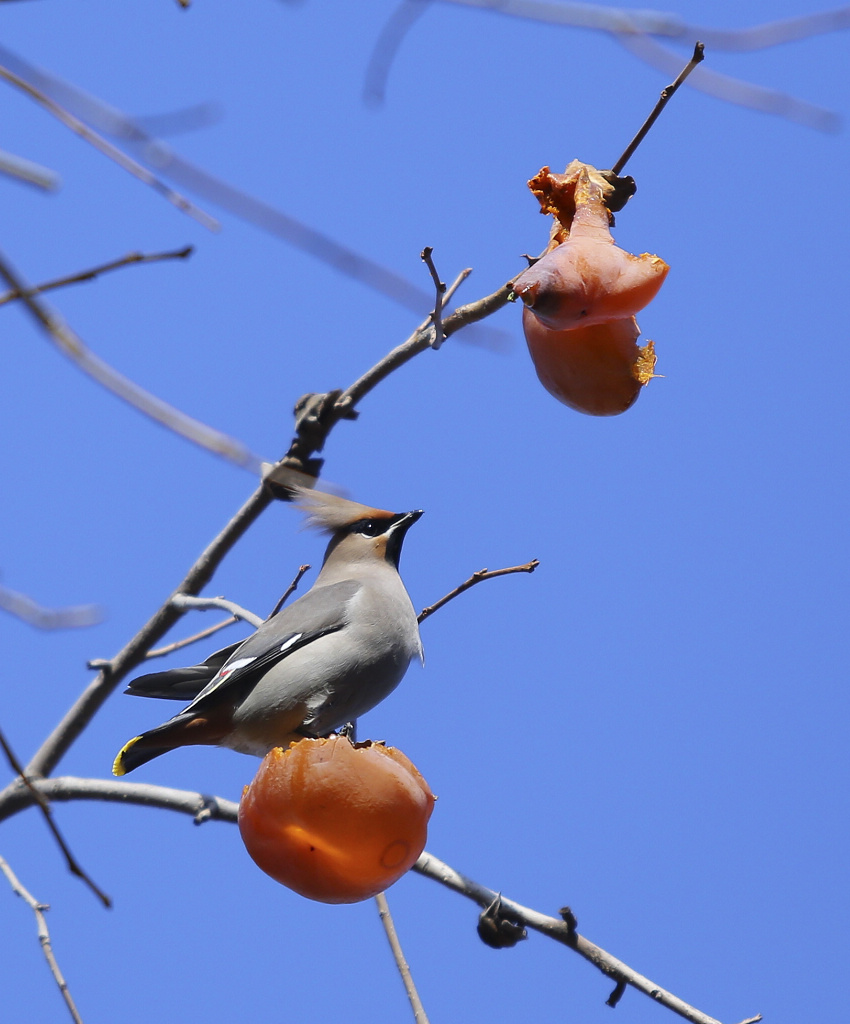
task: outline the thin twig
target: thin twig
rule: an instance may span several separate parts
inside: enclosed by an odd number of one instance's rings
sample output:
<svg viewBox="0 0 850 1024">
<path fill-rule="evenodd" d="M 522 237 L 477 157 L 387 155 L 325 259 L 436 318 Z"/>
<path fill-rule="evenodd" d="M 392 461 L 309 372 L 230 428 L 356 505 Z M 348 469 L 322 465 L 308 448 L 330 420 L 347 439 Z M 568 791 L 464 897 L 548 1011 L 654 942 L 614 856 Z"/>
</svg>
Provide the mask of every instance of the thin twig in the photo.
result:
<svg viewBox="0 0 850 1024">
<path fill-rule="evenodd" d="M 404 342 L 395 348 L 343 392 L 336 401 L 336 408 L 340 414 L 354 408 L 360 400 L 393 372 L 421 352 L 432 347 L 434 332 L 430 317 Z M 507 304 L 511 289 L 506 285 L 484 298 L 457 308 L 443 322 L 443 338 L 448 338 L 463 327 L 488 317 Z M 457 282 L 450 287 L 447 296 L 471 271 L 465 270 L 459 276 Z"/>
<path fill-rule="evenodd" d="M 80 338 L 61 317 L 46 304 L 20 277 L 5 259 L 0 256 L 0 275 L 18 295 L 33 317 L 60 351 L 89 376 L 138 410 L 179 435 L 253 473 L 258 473 L 263 461 L 238 441 L 194 419 L 143 389 L 108 365 L 88 349 Z"/>
<path fill-rule="evenodd" d="M 802 100 L 782 91 L 766 88 L 702 67 L 689 79 L 689 85 L 705 94 L 747 109 L 779 117 L 822 132 L 833 133 L 841 130 L 843 118 L 835 112 Z M 648 35 L 616 32 L 611 34 L 613 39 L 634 56 L 667 75 L 675 74 L 681 66 L 681 55 Z M 718 45 L 709 39 L 705 44 L 712 50 Z M 705 40 L 705 35 L 695 32 L 691 37 L 699 34 Z"/>
<path fill-rule="evenodd" d="M 715 29 L 690 23 L 673 13 L 654 10 L 634 10 L 594 3 L 571 3 L 566 0 L 442 0 L 460 6 L 491 9 L 500 15 L 564 26 L 571 26 L 606 32 L 639 59 L 667 74 L 675 74 L 681 64 L 679 55 L 656 41 L 657 36 L 685 43 L 695 38 L 703 39 L 710 50 L 742 52 L 771 47 L 791 41 L 850 28 L 850 10 L 847 6 L 804 16 L 759 24 L 743 29 Z M 841 117 L 834 112 L 798 99 L 791 95 L 760 87 L 748 82 L 702 69 L 690 82 L 691 87 L 721 100 L 761 112 L 769 113 L 824 132 L 837 132 L 841 126 Z M 383 89 L 383 81 L 378 81 L 372 88 Z"/>
<path fill-rule="evenodd" d="M 38 939 L 49 968 L 75 1024 L 83 1023 L 54 955 L 49 932 L 44 913 L 50 907 L 36 900 L 20 882 L 4 858 L 0 857 L 0 869 L 9 882 L 13 892 L 24 900 L 32 910 L 36 918 Z"/>
<path fill-rule="evenodd" d="M 436 294 L 434 310 L 430 318 L 434 328 L 434 337 L 431 345 L 432 349 L 440 349 L 444 339 L 442 327 L 442 313 L 446 298 L 447 285 L 440 278 L 433 261 L 433 247 L 424 247 L 419 257 L 426 263 L 435 286 Z"/>
<path fill-rule="evenodd" d="M 605 1005 L 615 1008 L 626 991 L 627 985 L 621 978 L 618 982 L 606 1001 Z"/>
<path fill-rule="evenodd" d="M 232 615 L 227 618 L 190 636 L 161 647 L 150 650 L 145 654 L 145 660 L 161 657 L 169 654 L 209 637 L 222 629 L 240 621 L 237 616 Z M 98 669 L 109 662 L 89 661 L 89 667 Z"/>
<path fill-rule="evenodd" d="M 291 583 L 276 604 L 268 617 L 269 619 L 276 615 L 281 608 L 292 594 L 297 588 L 300 581 L 305 573 L 310 570 L 311 564 L 302 564 Z"/>
<path fill-rule="evenodd" d="M 65 859 L 70 872 L 81 879 L 102 902 L 109 909 L 112 905 L 111 898 L 99 888 L 96 884 L 80 866 L 60 832 L 54 820 L 49 802 L 33 785 L 31 780 L 27 777 L 24 770 L 2 731 L 0 731 L 0 745 L 11 767 L 34 797 L 51 832 Z"/>
<path fill-rule="evenodd" d="M 430 0 L 404 0 L 395 8 L 381 30 L 372 51 L 364 78 L 362 98 L 367 105 L 376 106 L 382 105 L 385 99 L 387 79 L 393 62 L 400 46 L 409 30 L 426 10 Z"/>
<path fill-rule="evenodd" d="M 50 608 L 42 606 L 26 595 L 0 585 L 0 609 L 37 628 L 45 630 L 52 630 L 89 627 L 102 621 L 103 615 L 99 605 L 89 604 Z"/>
<path fill-rule="evenodd" d="M 195 247 L 188 245 L 181 249 L 150 254 L 132 252 L 123 257 L 84 271 L 37 285 L 31 287 L 26 294 L 33 295 L 69 285 L 89 281 L 104 273 L 130 265 L 156 262 L 175 259 L 187 259 L 193 252 Z M 0 306 L 21 298 L 23 294 L 17 290 L 11 290 L 0 297 Z"/>
<path fill-rule="evenodd" d="M 60 178 L 54 171 L 4 150 L 0 150 L 0 172 L 28 184 L 49 192 L 57 190 L 60 185 Z"/>
<path fill-rule="evenodd" d="M 178 641 L 149 651 L 145 655 L 146 660 L 167 655 L 199 641 L 207 638 L 220 630 L 237 622 L 246 615 L 234 615 L 204 630 Z M 303 564 L 299 569 L 295 577 L 275 606 L 268 618 L 275 615 L 295 590 L 304 574 L 312 567 L 308 564 Z M 201 608 L 201 604 L 187 603 L 184 595 L 178 595 L 176 603 L 178 607 L 188 608 L 192 607 Z M 89 662 L 89 667 L 103 668 L 102 663 Z M 201 602 L 205 608 L 210 606 L 208 602 Z M 221 603 L 216 603 L 213 607 L 223 607 Z M 254 613 L 245 613 L 252 616 Z"/>
<path fill-rule="evenodd" d="M 420 624 L 427 618 L 450 601 L 477 584 L 486 580 L 509 574 L 522 572 L 531 573 L 539 566 L 539 560 L 535 559 L 525 564 L 491 571 L 484 568 L 474 573 L 464 582 L 433 604 L 423 609 L 420 613 L 417 620 Z"/>
<path fill-rule="evenodd" d="M 697 42 L 691 59 L 672 84 L 663 89 L 653 110 L 624 152 L 612 168 L 614 174 L 619 175 L 633 154 L 650 130 L 673 95 L 696 67 L 704 60 L 704 43 Z"/>
<path fill-rule="evenodd" d="M 584 937 L 566 920 L 549 916 L 517 903 L 461 874 L 426 851 L 422 854 L 412 870 L 454 891 L 484 908 L 488 907 L 500 896 L 503 912 L 514 920 L 572 949 L 615 982 L 622 981 L 694 1024 L 721 1024 L 718 1020 L 691 1006 L 653 982 Z M 202 813 L 202 820 L 218 820 L 235 823 L 238 816 L 238 804 L 222 798 L 143 783 L 131 783 L 115 780 L 60 777 L 33 780 L 33 785 L 45 796 L 54 801 L 93 800 L 154 807 L 174 811 L 195 818 Z M 0 822 L 32 805 L 36 797 L 17 779 L 4 798 L 0 800 Z M 753 1017 L 741 1024 L 754 1024 L 760 1017 Z"/>
<path fill-rule="evenodd" d="M 501 895 L 502 907 L 511 917 L 530 928 L 571 948 L 599 970 L 616 981 L 622 981 L 694 1024 L 721 1024 L 716 1019 L 693 1007 L 648 979 L 579 934 L 571 930 L 566 922 L 540 913 L 506 898 Z M 422 854 L 412 870 L 442 884 L 484 908 L 490 905 L 499 894 L 464 876 L 426 851 Z"/>
<path fill-rule="evenodd" d="M 258 628 L 265 621 L 262 617 L 223 597 L 213 597 L 201 598 L 179 593 L 172 596 L 171 603 L 179 609 L 207 610 L 213 608 L 224 610 Z"/>
<path fill-rule="evenodd" d="M 39 103 L 66 126 L 131 174 L 158 192 L 177 208 L 186 213 L 209 230 L 216 231 L 220 229 L 219 222 L 178 192 L 167 185 L 148 170 L 127 155 L 34 86 L 0 64 L 0 77 L 17 87 Z"/>
<path fill-rule="evenodd" d="M 429 1024 L 427 1016 L 417 991 L 410 969 L 403 952 L 385 894 L 381 892 L 374 897 L 377 905 L 380 918 L 383 926 L 406 992 L 412 1008 L 416 1024 Z"/>
</svg>

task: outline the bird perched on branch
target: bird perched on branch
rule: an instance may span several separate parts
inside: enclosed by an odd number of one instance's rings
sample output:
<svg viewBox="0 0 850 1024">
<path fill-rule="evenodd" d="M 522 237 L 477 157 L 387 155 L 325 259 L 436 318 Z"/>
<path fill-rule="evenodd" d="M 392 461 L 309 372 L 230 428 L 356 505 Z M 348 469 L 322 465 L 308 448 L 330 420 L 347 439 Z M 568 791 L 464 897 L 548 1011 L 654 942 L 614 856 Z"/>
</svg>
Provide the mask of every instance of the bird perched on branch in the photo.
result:
<svg viewBox="0 0 850 1024">
<path fill-rule="evenodd" d="M 145 675 L 134 680 L 125 692 L 133 695 L 194 700 L 171 720 L 128 741 L 116 758 L 112 770 L 119 777 L 173 748 L 193 744 L 216 745 L 257 756 L 305 736 L 323 736 L 372 709 L 400 683 L 412 658 L 423 658 L 416 614 L 397 570 L 405 533 L 423 512 L 394 513 L 298 487 L 295 500 L 308 515 L 308 524 L 331 534 L 323 566 L 311 590 L 264 622 L 250 638 L 215 653 L 201 665 Z"/>
</svg>

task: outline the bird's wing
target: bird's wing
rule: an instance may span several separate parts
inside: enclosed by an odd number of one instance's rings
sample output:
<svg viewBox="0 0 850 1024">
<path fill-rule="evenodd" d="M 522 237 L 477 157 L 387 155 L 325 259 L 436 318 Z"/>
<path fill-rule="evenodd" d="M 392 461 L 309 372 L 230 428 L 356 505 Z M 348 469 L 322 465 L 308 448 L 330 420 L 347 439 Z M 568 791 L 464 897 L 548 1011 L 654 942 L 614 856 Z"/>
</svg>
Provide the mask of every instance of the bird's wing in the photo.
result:
<svg viewBox="0 0 850 1024">
<path fill-rule="evenodd" d="M 144 675 L 131 681 L 123 693 L 137 696 L 179 700 L 191 700 L 198 696 L 225 663 L 245 641 L 241 640 L 212 654 L 201 664 L 189 667 L 172 669 Z"/>
<path fill-rule="evenodd" d="M 315 587 L 302 597 L 262 624 L 257 631 L 236 649 L 183 713 L 198 710 L 212 699 L 216 702 L 225 695 L 236 699 L 250 691 L 269 668 L 291 654 L 324 636 L 344 628 L 348 621 L 347 606 L 362 585 L 356 581 L 349 580 L 322 587 Z"/>
</svg>

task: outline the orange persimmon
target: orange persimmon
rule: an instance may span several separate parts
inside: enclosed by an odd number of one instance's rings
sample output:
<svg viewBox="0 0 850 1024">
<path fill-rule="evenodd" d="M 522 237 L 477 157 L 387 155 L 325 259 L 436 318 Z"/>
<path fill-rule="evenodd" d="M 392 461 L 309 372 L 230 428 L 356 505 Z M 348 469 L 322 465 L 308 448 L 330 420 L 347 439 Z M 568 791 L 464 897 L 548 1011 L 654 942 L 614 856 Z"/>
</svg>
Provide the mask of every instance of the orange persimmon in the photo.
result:
<svg viewBox="0 0 850 1024">
<path fill-rule="evenodd" d="M 573 186 L 574 211 L 566 239 L 553 247 L 513 282 L 513 291 L 546 327 L 556 330 L 584 327 L 633 316 L 647 305 L 657 294 L 669 270 L 668 265 L 658 257 L 647 253 L 635 256 L 616 246 L 610 232 L 610 215 L 605 205 L 603 185 L 595 171 L 592 176 L 587 165 L 578 164 Z M 554 234 L 561 238 L 567 232 L 562 221 Z"/>
<path fill-rule="evenodd" d="M 391 885 L 415 863 L 425 846 L 428 822 L 436 799 L 423 778 L 404 754 L 393 748 L 373 743 L 353 744 L 345 737 L 332 736 L 325 739 L 305 739 L 291 744 L 288 749 L 276 748 L 267 753 L 253 782 L 244 791 L 239 810 L 239 827 L 244 844 L 255 863 L 272 878 L 308 898 L 328 903 L 350 903 L 367 899 Z"/>
<path fill-rule="evenodd" d="M 633 316 L 604 323 L 557 331 L 549 329 L 526 307 L 523 311 L 523 326 L 528 346 L 538 377 L 546 390 L 563 403 L 578 411 L 597 416 L 615 415 L 626 411 L 635 401 L 641 389 L 654 374 L 655 356 L 652 341 L 643 347 L 637 345 L 640 330 Z"/>
</svg>

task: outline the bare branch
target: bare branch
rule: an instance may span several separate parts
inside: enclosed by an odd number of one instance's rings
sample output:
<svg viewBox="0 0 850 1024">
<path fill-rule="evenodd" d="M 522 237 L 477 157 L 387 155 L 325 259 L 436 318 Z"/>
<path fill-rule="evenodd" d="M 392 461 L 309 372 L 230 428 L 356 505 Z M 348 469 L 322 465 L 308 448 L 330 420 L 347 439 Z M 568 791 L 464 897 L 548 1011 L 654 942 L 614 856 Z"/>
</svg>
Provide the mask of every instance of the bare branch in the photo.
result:
<svg viewBox="0 0 850 1024">
<path fill-rule="evenodd" d="M 484 568 L 474 573 L 464 582 L 432 605 L 425 608 L 419 613 L 418 620 L 419 624 L 450 601 L 475 585 L 486 580 L 509 574 L 522 572 L 531 573 L 539 566 L 539 560 L 535 559 L 528 563 L 521 565 L 491 571 Z"/>
<path fill-rule="evenodd" d="M 442 314 L 447 288 L 446 284 L 441 281 L 432 258 L 433 248 L 429 246 L 422 250 L 420 257 L 427 265 L 436 289 L 436 296 L 434 309 L 430 319 L 434 327 L 434 336 L 431 347 L 436 350 L 442 345 L 444 338 L 442 327 Z"/>
<path fill-rule="evenodd" d="M 431 0 L 403 0 L 400 4 L 395 8 L 381 30 L 370 57 L 365 75 L 362 96 L 365 104 L 377 107 L 384 103 L 389 72 L 398 51 L 405 37 L 415 23 L 426 10 Z"/>
<path fill-rule="evenodd" d="M 50 907 L 36 900 L 20 882 L 4 858 L 0 857 L 0 870 L 9 882 L 14 893 L 22 898 L 32 910 L 36 918 L 38 939 L 49 968 L 75 1024 L 83 1023 L 55 957 L 44 913 Z"/>
<path fill-rule="evenodd" d="M 136 264 L 150 263 L 175 259 L 186 259 L 193 253 L 194 247 L 190 245 L 181 249 L 150 254 L 144 254 L 137 252 L 132 252 L 121 258 L 100 265 L 91 269 L 34 286 L 26 294 L 31 295 L 41 293 L 75 283 L 87 282 L 104 273 L 123 267 Z M 0 297 L 0 306 L 23 297 L 22 292 L 13 289 Z"/>
<path fill-rule="evenodd" d="M 24 786 L 32 793 L 52 834 L 65 858 L 69 871 L 83 881 L 102 902 L 108 909 L 112 904 L 110 897 L 102 891 L 82 869 L 70 850 L 53 818 L 52 810 L 46 797 L 37 790 L 26 776 L 22 767 L 4 734 L 0 730 L 0 745 L 12 769 L 16 772 Z"/>
<path fill-rule="evenodd" d="M 70 129 L 135 177 L 158 192 L 177 208 L 186 213 L 209 230 L 216 231 L 220 228 L 219 222 L 162 181 L 140 164 L 128 156 L 54 101 L 37 88 L 4 66 L 0 65 L 0 76 L 35 100 Z"/>
<path fill-rule="evenodd" d="M 57 190 L 60 185 L 60 179 L 58 174 L 50 169 L 15 155 L 5 150 L 0 150 L 0 172 L 23 182 L 34 186 L 48 192 Z"/>
<path fill-rule="evenodd" d="M 101 608 L 95 604 L 89 604 L 50 608 L 42 606 L 24 594 L 10 589 L 0 584 L 0 608 L 32 626 L 44 630 L 55 630 L 71 628 L 82 628 L 98 624 L 103 617 Z"/>
<path fill-rule="evenodd" d="M 394 371 L 424 350 L 432 347 L 435 333 L 430 317 L 404 342 L 393 350 L 339 396 L 335 405 L 340 414 L 352 408 L 379 383 Z M 456 309 L 443 321 L 443 334 L 446 339 L 465 326 L 485 318 L 506 305 L 511 291 L 507 285 L 490 295 Z M 461 276 L 468 276 L 468 271 Z"/>
<path fill-rule="evenodd" d="M 306 572 L 310 570 L 311 564 L 302 564 L 291 583 L 278 601 L 267 618 L 272 618 L 278 612 L 288 599 L 296 590 L 300 581 Z"/>
<path fill-rule="evenodd" d="M 280 238 L 345 275 L 381 293 L 391 300 L 421 316 L 429 309 L 431 303 L 429 294 L 395 272 L 265 202 L 245 193 L 182 158 L 169 147 L 145 130 L 146 120 L 131 117 L 63 80 L 29 63 L 5 47 L 0 46 L 0 61 L 44 94 L 56 97 L 64 108 L 105 133 L 120 138 L 122 145 L 135 152 L 139 158 L 156 166 L 157 170 L 188 190 L 266 232 Z M 468 330 L 464 339 L 470 343 L 504 348 L 509 339 L 505 331 L 489 328 Z"/>
<path fill-rule="evenodd" d="M 718 1020 L 693 1007 L 640 974 L 578 933 L 572 912 L 565 908 L 560 919 L 546 915 L 517 903 L 461 874 L 426 851 L 422 854 L 412 870 L 454 891 L 484 908 L 488 908 L 499 898 L 502 912 L 513 920 L 572 949 L 607 976 L 638 990 L 693 1024 L 721 1024 Z M 113 780 L 60 777 L 32 781 L 41 794 L 54 801 L 93 800 L 150 806 L 175 811 L 202 820 L 213 819 L 236 823 L 239 804 L 220 798 L 159 786 Z M 36 797 L 17 779 L 5 799 L 0 799 L 0 821 L 32 805 Z M 741 1024 L 753 1024 L 761 1018 L 754 1017 Z"/>
<path fill-rule="evenodd" d="M 165 635 L 184 613 L 172 605 L 170 597 L 152 617 L 84 690 L 42 745 L 27 767 L 27 775 L 47 775 L 64 755 L 121 680 L 144 660 L 147 650 Z M 274 499 L 268 490 L 262 486 L 256 490 L 219 535 L 204 550 L 174 593 L 196 593 L 208 583 L 219 564 L 237 541 Z M 8 788 L 0 794 L 0 808 L 7 792 Z"/>
<path fill-rule="evenodd" d="M 240 620 L 237 616 L 231 616 L 201 631 L 190 636 L 161 647 L 150 650 L 146 653 L 145 660 L 161 657 L 174 652 L 211 636 L 224 628 L 234 624 Z M 89 667 L 98 669 L 109 662 L 89 661 Z"/>
<path fill-rule="evenodd" d="M 190 441 L 252 472 L 259 473 L 262 460 L 238 441 L 192 418 L 143 389 L 111 367 L 89 350 L 69 325 L 26 285 L 5 259 L 0 255 L 0 275 L 18 295 L 33 317 L 60 351 L 84 372 L 114 394 L 157 422 Z"/>
<path fill-rule="evenodd" d="M 843 119 L 835 112 L 806 102 L 783 92 L 758 86 L 706 68 L 700 68 L 690 77 L 690 86 L 706 94 L 741 107 L 776 116 L 823 132 L 834 133 L 840 130 Z M 666 74 L 673 74 L 681 64 L 681 56 L 648 35 L 624 33 L 613 33 L 613 38 L 633 55 Z M 708 45 L 713 45 L 705 34 L 699 33 Z"/>
<path fill-rule="evenodd" d="M 616 1007 L 622 997 L 625 993 L 627 986 L 625 982 L 622 979 L 617 981 L 617 984 L 606 1001 L 606 1005 L 612 1008 Z"/>
<path fill-rule="evenodd" d="M 246 614 L 258 618 L 249 612 L 241 615 L 233 614 L 228 618 L 204 630 L 178 641 L 149 651 L 145 656 L 146 660 L 166 655 L 209 637 L 224 628 L 246 618 Z M 273 617 L 296 589 L 303 576 L 311 567 L 308 563 L 300 566 L 296 575 L 268 617 Z M 224 602 L 211 605 L 208 601 L 203 601 L 199 604 L 190 604 L 186 603 L 189 599 L 184 595 L 177 595 L 176 605 L 181 608 L 222 607 L 230 607 L 230 603 Z M 99 669 L 110 663 L 90 660 L 89 667 Z M 252 618 L 245 619 L 253 624 Z"/>
<path fill-rule="evenodd" d="M 490 10 L 502 15 L 563 26 L 579 27 L 608 33 L 635 56 L 666 74 L 674 74 L 681 65 L 681 57 L 651 37 L 659 36 L 681 42 L 699 38 L 711 49 L 737 51 L 761 49 L 850 27 L 850 11 L 847 7 L 759 25 L 740 30 L 712 29 L 690 23 L 669 12 L 632 10 L 605 5 L 545 0 L 442 0 L 455 5 Z M 784 118 L 824 132 L 834 132 L 840 130 L 841 118 L 835 112 L 805 102 L 787 94 L 763 88 L 735 78 L 702 69 L 690 79 L 693 88 L 731 103 Z"/>
<path fill-rule="evenodd" d="M 222 597 L 213 597 L 203 598 L 190 596 L 182 593 L 177 593 L 171 598 L 171 603 L 179 609 L 207 610 L 213 608 L 229 611 L 233 616 L 246 621 L 256 629 L 265 621 L 263 618 L 235 603 Z"/>
<path fill-rule="evenodd" d="M 234 823 L 238 821 L 238 803 L 222 798 L 151 784 L 120 781 L 116 779 L 61 777 L 29 779 L 31 786 L 27 786 L 23 779 L 18 778 L 8 787 L 0 804 L 0 822 L 37 803 L 37 799 L 32 790 L 53 802 L 62 802 L 82 800 L 144 806 L 173 811 L 195 818 L 203 812 L 206 820 L 218 820 Z"/>
<path fill-rule="evenodd" d="M 611 169 L 615 175 L 619 175 L 631 157 L 650 130 L 673 95 L 696 67 L 704 60 L 704 44 L 697 41 L 691 60 L 679 74 L 671 85 L 662 90 L 659 100 L 646 120 L 618 160 Z"/>
<path fill-rule="evenodd" d="M 638 973 L 624 963 L 572 930 L 566 922 L 540 913 L 501 896 L 502 907 L 512 918 L 541 933 L 571 948 L 605 974 L 618 982 L 623 981 L 694 1024 L 721 1024 L 717 1020 L 691 1006 Z M 483 908 L 488 907 L 499 894 L 464 876 L 426 851 L 422 854 L 412 870 L 434 880 L 473 901 Z"/>
<path fill-rule="evenodd" d="M 412 1008 L 416 1024 L 429 1024 L 428 1018 L 418 994 L 410 969 L 403 952 L 385 894 L 381 892 L 375 896 L 375 901 L 378 908 L 379 915 L 409 1000 Z"/>
</svg>

